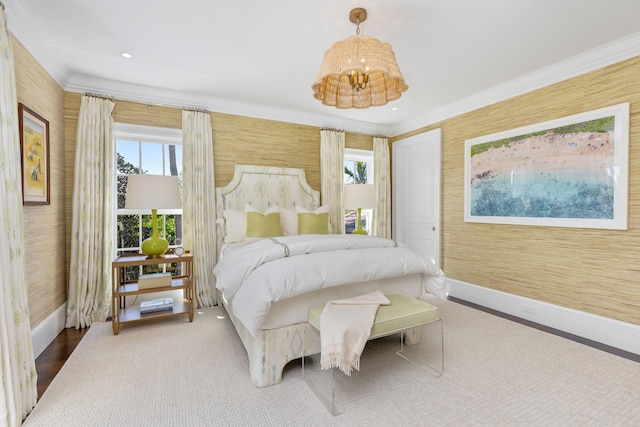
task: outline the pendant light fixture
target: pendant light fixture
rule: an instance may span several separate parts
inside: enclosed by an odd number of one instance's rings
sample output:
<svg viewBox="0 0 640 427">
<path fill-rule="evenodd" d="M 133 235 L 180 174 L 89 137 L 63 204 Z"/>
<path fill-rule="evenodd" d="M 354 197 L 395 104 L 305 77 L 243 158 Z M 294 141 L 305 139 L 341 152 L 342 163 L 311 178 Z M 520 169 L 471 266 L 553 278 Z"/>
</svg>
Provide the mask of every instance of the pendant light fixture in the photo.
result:
<svg viewBox="0 0 640 427">
<path fill-rule="evenodd" d="M 356 8 L 350 11 L 349 20 L 357 26 L 356 34 L 336 43 L 325 52 L 323 61 L 315 82 L 312 86 L 314 97 L 326 105 L 343 109 L 352 108 L 367 108 L 373 106 L 381 106 L 399 98 L 408 88 L 400 71 L 390 44 L 382 42 L 372 37 L 360 34 L 360 24 L 366 20 L 367 16 L 366 10 L 362 8 Z"/>
</svg>

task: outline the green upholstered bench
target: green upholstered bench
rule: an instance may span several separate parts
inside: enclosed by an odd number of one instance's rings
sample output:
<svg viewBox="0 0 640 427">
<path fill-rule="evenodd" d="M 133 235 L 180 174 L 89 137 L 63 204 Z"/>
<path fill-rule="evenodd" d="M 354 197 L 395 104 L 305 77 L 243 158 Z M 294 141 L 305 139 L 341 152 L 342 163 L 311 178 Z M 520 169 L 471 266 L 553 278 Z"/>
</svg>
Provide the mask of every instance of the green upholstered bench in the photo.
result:
<svg viewBox="0 0 640 427">
<path fill-rule="evenodd" d="M 434 321 L 439 320 L 438 308 L 421 300 L 398 294 L 385 295 L 390 300 L 390 305 L 382 305 L 378 308 L 369 339 L 373 339 L 393 334 Z M 320 331 L 320 319 L 324 306 L 319 306 L 310 310 L 309 317 L 309 323 Z"/>
<path fill-rule="evenodd" d="M 424 366 L 433 376 L 440 377 L 444 371 L 444 348 L 442 323 L 436 307 L 424 301 L 398 294 L 385 295 L 390 300 L 390 305 L 381 305 L 377 311 L 370 335 L 369 340 L 400 333 L 400 350 L 396 352 L 402 358 L 417 365 Z M 330 376 L 325 375 L 323 380 L 318 381 L 318 374 L 322 375 L 319 367 L 319 355 L 315 355 L 318 359 L 312 362 L 312 372 L 315 371 L 315 377 L 309 374 L 309 368 L 305 368 L 305 358 L 303 358 L 302 370 L 304 379 L 333 415 L 338 415 L 340 412 L 336 405 L 335 398 L 335 372 L 340 369 L 335 368 L 323 372 L 330 372 Z M 430 342 L 437 342 L 439 348 L 434 350 L 418 345 L 426 333 L 426 326 L 433 324 L 439 326 L 439 333 L 437 339 Z M 325 305 L 316 307 L 310 310 L 308 323 L 320 333 L 320 318 Z M 424 353 L 435 353 L 440 360 L 435 364 L 424 361 L 430 356 Z"/>
</svg>

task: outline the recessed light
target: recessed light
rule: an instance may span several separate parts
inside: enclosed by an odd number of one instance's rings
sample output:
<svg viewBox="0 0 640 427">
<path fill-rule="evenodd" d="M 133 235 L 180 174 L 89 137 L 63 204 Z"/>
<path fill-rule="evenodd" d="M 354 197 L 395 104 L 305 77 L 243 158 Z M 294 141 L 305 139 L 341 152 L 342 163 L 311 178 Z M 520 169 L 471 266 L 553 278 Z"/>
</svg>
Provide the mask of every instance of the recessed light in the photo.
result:
<svg viewBox="0 0 640 427">
<path fill-rule="evenodd" d="M 399 109 L 396 107 L 392 107 L 391 109 L 392 111 L 396 111 Z"/>
<path fill-rule="evenodd" d="M 121 52 L 121 55 L 125 58 L 130 59 L 134 56 L 131 53 L 127 52 Z"/>
</svg>

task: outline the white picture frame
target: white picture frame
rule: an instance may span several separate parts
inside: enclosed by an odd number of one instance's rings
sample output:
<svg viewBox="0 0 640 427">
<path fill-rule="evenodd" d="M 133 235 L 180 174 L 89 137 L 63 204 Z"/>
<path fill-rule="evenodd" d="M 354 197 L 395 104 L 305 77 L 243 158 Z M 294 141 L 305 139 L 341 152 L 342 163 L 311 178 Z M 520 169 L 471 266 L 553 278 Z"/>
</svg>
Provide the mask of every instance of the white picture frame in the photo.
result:
<svg viewBox="0 0 640 427">
<path fill-rule="evenodd" d="M 627 230 L 628 226 L 629 112 L 629 102 L 471 139 L 465 140 L 464 201 L 464 222 Z"/>
</svg>

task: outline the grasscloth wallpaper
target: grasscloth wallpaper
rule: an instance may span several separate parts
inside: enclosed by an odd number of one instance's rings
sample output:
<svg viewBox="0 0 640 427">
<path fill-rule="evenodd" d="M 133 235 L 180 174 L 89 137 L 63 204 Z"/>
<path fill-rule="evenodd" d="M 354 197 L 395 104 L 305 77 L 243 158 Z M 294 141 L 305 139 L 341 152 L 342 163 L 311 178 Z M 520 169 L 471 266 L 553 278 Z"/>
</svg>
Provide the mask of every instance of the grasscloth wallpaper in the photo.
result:
<svg viewBox="0 0 640 427">
<path fill-rule="evenodd" d="M 640 77 L 640 56 L 632 59 L 511 99 L 464 114 L 416 131 L 395 137 L 393 141 L 436 128 L 442 128 L 442 266 L 448 277 L 486 287 L 640 325 Z M 464 143 L 467 139 L 583 112 L 625 102 L 630 102 L 629 208 L 629 229 L 625 231 L 465 223 L 463 214 L 464 168 Z"/>
<path fill-rule="evenodd" d="M 32 328 L 36 326 L 57 308 L 66 301 L 65 252 L 64 240 L 66 232 L 65 209 L 65 168 L 63 114 L 63 90 L 55 81 L 28 52 L 21 43 L 12 37 L 12 46 L 14 59 L 18 102 L 22 103 L 49 121 L 50 139 L 50 205 L 24 206 L 26 273 L 31 324 Z"/>
</svg>

